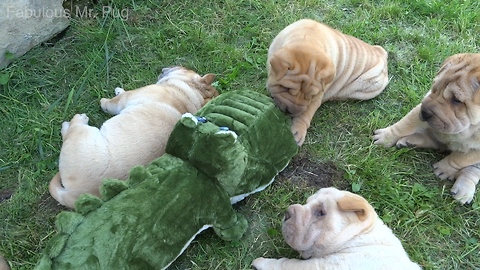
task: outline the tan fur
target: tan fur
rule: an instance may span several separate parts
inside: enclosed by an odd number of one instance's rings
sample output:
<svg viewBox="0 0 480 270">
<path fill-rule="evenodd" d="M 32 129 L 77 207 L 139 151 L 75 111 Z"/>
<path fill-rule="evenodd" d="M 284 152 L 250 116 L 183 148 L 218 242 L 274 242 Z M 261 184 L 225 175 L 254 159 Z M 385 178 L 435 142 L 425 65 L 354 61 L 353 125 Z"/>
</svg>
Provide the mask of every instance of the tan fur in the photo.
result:
<svg viewBox="0 0 480 270">
<path fill-rule="evenodd" d="M 282 231 L 285 240 L 291 247 L 299 252 L 303 260 L 282 258 L 276 259 L 257 258 L 252 264 L 255 270 L 298 270 L 321 269 L 399 269 L 405 270 L 414 269 L 421 269 L 418 265 L 410 261 L 400 242 L 388 227 L 383 224 L 370 204 L 361 196 L 345 191 L 341 191 L 334 188 L 324 188 L 308 198 L 306 205 L 295 204 L 288 207 L 283 223 Z"/>
<path fill-rule="evenodd" d="M 131 168 L 136 165 L 144 165 L 164 154 L 167 141 L 174 126 L 185 112 L 194 113 L 208 101 L 219 94 L 211 85 L 215 76 L 210 73 L 202 77 L 193 71 L 180 67 L 164 68 L 157 84 L 149 85 L 135 90 L 125 91 L 120 88 L 115 89 L 116 96 L 111 99 L 102 98 L 100 102 L 103 110 L 115 116 L 104 122 L 100 129 L 88 125 L 88 117 L 84 114 L 76 114 L 70 122 L 63 122 L 61 131 L 63 141 L 59 161 L 59 171 L 51 180 L 49 188 L 50 193 L 59 203 L 74 209 L 74 203 L 80 194 L 87 193 L 99 196 L 99 186 L 104 178 L 126 179 Z"/>
<path fill-rule="evenodd" d="M 442 179 L 457 180 L 451 190 L 455 199 L 462 204 L 469 203 L 473 200 L 476 185 L 480 177 L 480 171 L 475 167 L 480 161 L 480 93 L 480 54 L 456 54 L 446 59 L 434 79 L 432 86 L 421 103 L 398 122 L 386 128 L 375 131 L 374 140 L 375 144 L 380 144 L 386 146 L 429 148 L 452 151 L 445 158 L 433 165 L 435 175 Z"/>
<path fill-rule="evenodd" d="M 387 53 L 381 46 L 372 46 L 356 38 L 342 33 L 328 26 L 312 20 L 304 19 L 293 23 L 281 31 L 273 40 L 268 52 L 267 67 L 268 73 L 267 88 L 279 108 L 292 115 L 292 131 L 298 144 L 303 145 L 307 130 L 315 113 L 323 102 L 330 100 L 355 99 L 362 100 L 370 99 L 381 93 L 388 83 L 387 60 Z"/>
</svg>

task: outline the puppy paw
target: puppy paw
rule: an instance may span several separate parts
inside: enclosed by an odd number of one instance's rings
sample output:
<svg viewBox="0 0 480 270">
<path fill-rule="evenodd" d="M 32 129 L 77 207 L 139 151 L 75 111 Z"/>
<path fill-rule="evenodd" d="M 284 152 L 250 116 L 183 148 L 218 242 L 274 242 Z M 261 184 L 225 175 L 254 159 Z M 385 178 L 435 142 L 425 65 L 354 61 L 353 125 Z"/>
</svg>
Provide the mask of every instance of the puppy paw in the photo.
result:
<svg viewBox="0 0 480 270">
<path fill-rule="evenodd" d="M 63 137 L 64 136 L 66 135 L 68 130 L 70 126 L 70 122 L 69 122 L 66 121 L 62 123 L 61 133 Z"/>
<path fill-rule="evenodd" d="M 294 124 L 291 129 L 293 135 L 298 146 L 304 145 L 303 144 L 305 140 L 306 134 L 306 129 L 297 127 Z"/>
<path fill-rule="evenodd" d="M 417 146 L 417 144 L 408 137 L 404 137 L 397 141 L 396 146 L 398 148 L 412 148 Z"/>
<path fill-rule="evenodd" d="M 461 169 L 457 175 L 457 178 L 452 188 L 451 189 L 451 193 L 454 198 L 461 204 L 470 203 L 473 199 L 477 183 L 479 182 L 480 178 L 480 171 L 479 164 L 469 166 L 465 168 Z"/>
<path fill-rule="evenodd" d="M 110 99 L 105 98 L 101 98 L 100 102 L 100 106 L 103 111 L 107 113 L 109 113 L 108 109 L 107 108 L 107 104 Z"/>
<path fill-rule="evenodd" d="M 116 88 L 115 89 L 115 94 L 116 96 L 122 94 L 120 93 L 124 93 L 126 91 L 122 88 L 118 87 Z"/>
<path fill-rule="evenodd" d="M 72 119 L 70 123 L 71 124 L 86 124 L 88 123 L 89 119 L 86 114 L 76 114 Z"/>
<path fill-rule="evenodd" d="M 454 179 L 455 175 L 455 174 L 460 170 L 456 168 L 452 166 L 451 166 L 446 158 L 445 158 L 440 161 L 434 164 L 433 165 L 434 174 L 438 177 L 443 180 L 447 179 L 452 180 Z"/>
<path fill-rule="evenodd" d="M 251 265 L 253 270 L 259 270 L 272 269 L 272 266 L 270 265 L 272 261 L 277 261 L 273 259 L 268 259 L 261 257 L 254 260 Z"/>
<path fill-rule="evenodd" d="M 452 188 L 451 189 L 451 193 L 455 200 L 456 200 L 462 205 L 466 203 L 468 204 L 472 201 L 474 197 L 475 189 L 476 184 L 470 179 L 466 177 L 459 177 L 455 182 Z"/>
<path fill-rule="evenodd" d="M 390 147 L 394 146 L 397 142 L 399 138 L 396 137 L 393 133 L 390 127 L 387 127 L 387 128 L 375 130 L 373 138 L 374 144 L 378 145 L 382 145 L 386 147 Z"/>
</svg>

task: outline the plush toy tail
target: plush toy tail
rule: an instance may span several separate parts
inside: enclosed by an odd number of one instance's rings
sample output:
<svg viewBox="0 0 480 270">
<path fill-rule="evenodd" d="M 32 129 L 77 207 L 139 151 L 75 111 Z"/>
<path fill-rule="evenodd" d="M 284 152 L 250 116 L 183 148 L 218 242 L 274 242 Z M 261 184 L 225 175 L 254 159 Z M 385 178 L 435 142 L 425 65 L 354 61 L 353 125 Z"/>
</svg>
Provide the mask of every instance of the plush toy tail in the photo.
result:
<svg viewBox="0 0 480 270">
<path fill-rule="evenodd" d="M 49 187 L 49 191 L 52 197 L 56 200 L 61 204 L 68 207 L 73 209 L 74 207 L 74 203 L 76 199 L 77 196 L 73 196 L 67 193 L 69 192 L 62 186 L 60 174 L 58 172 L 52 179 L 50 182 Z"/>
</svg>

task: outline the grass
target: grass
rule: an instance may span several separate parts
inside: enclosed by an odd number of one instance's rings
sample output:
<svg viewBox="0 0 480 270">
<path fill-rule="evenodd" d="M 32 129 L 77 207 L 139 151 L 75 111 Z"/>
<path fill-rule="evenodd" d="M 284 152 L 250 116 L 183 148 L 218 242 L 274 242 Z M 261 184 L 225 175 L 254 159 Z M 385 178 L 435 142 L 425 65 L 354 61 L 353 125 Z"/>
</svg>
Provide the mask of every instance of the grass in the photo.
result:
<svg viewBox="0 0 480 270">
<path fill-rule="evenodd" d="M 372 130 L 388 126 L 398 120 L 421 100 L 440 64 L 450 55 L 462 52 L 478 52 L 480 48 L 477 34 L 480 30 L 480 4 L 474 0 L 430 1 L 398 0 L 366 1 L 362 0 L 246 1 L 182 1 L 120 0 L 113 2 L 99 0 L 95 5 L 85 1 L 75 1 L 66 5 L 92 8 L 97 18 L 73 16 L 71 25 L 62 38 L 37 47 L 0 72 L 0 190 L 13 190 L 13 196 L 0 204 L 0 254 L 9 260 L 14 269 L 32 269 L 54 231 L 54 218 L 63 208 L 57 206 L 48 193 L 48 182 L 56 172 L 61 141 L 60 124 L 77 113 L 88 113 L 91 125 L 98 126 L 109 117 L 99 109 L 98 101 L 102 97 L 111 97 L 116 86 L 132 89 L 154 82 L 162 67 L 180 64 L 196 70 L 200 73 L 216 73 L 219 91 L 250 89 L 265 93 L 266 72 L 265 67 L 267 49 L 274 36 L 289 23 L 305 17 L 316 19 L 373 44 L 383 45 L 389 53 L 389 72 L 391 80 L 384 93 L 372 100 L 364 102 L 345 101 L 324 104 L 316 115 L 300 154 L 309 157 L 311 167 L 333 164 L 342 177 L 340 185 L 361 194 L 371 202 L 381 217 L 402 241 L 411 258 L 427 269 L 478 269 L 480 246 L 480 195 L 471 205 L 459 206 L 448 193 L 452 183 L 435 179 L 430 165 L 442 157 L 440 153 L 426 150 L 386 149 L 372 145 Z M 255 257 L 294 257 L 298 256 L 283 241 L 280 231 L 283 212 L 289 204 L 301 203 L 322 185 L 299 186 L 283 174 L 270 188 L 251 196 L 235 207 L 249 220 L 249 231 L 240 241 L 231 243 L 221 241 L 210 230 L 200 234 L 170 269 L 247 269 Z M 102 6 L 108 6 L 117 11 L 128 9 L 128 15 L 123 17 L 102 14 Z"/>
</svg>

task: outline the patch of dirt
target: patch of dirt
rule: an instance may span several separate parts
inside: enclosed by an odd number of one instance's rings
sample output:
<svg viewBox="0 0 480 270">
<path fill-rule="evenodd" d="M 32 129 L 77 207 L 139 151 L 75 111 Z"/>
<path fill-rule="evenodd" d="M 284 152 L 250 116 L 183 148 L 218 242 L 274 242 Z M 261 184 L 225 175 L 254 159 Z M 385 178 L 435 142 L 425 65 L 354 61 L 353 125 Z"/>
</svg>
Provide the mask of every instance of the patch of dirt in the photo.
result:
<svg viewBox="0 0 480 270">
<path fill-rule="evenodd" d="M 332 162 L 317 162 L 312 159 L 312 157 L 305 152 L 301 152 L 295 156 L 290 163 L 278 176 L 278 180 L 288 182 L 299 188 L 305 189 L 306 188 L 311 188 L 318 189 L 326 187 L 335 187 L 342 190 L 350 189 L 350 184 L 347 179 L 343 179 L 344 171 L 338 169 L 336 165 Z"/>
<path fill-rule="evenodd" d="M 54 216 L 60 212 L 64 210 L 69 210 L 69 209 L 61 205 L 54 199 L 50 195 L 47 191 L 46 193 L 42 195 L 39 199 L 37 206 L 38 208 L 37 212 L 44 214 L 46 214 Z"/>
</svg>

